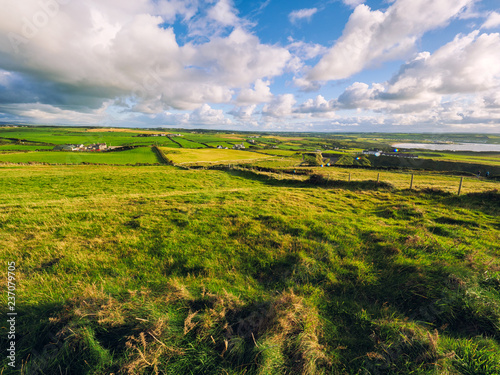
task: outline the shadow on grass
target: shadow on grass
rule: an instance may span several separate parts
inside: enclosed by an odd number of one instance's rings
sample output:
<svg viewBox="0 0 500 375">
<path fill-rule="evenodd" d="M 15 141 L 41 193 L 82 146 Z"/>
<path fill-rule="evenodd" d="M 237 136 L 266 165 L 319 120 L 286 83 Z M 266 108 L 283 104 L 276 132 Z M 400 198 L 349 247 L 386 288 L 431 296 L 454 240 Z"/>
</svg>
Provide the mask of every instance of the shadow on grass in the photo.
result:
<svg viewBox="0 0 500 375">
<path fill-rule="evenodd" d="M 359 181 L 332 180 L 318 174 L 313 174 L 306 180 L 300 181 L 295 179 L 285 178 L 278 178 L 253 171 L 243 170 L 227 170 L 227 173 L 236 176 L 260 182 L 270 186 L 284 187 L 301 188 L 321 187 L 324 188 L 335 188 L 349 190 L 377 190 L 381 189 L 386 190 L 394 190 L 395 188 L 392 184 L 385 182 L 378 182 L 373 180 Z"/>
<path fill-rule="evenodd" d="M 466 209 L 477 210 L 489 215 L 500 215 L 500 191 L 496 189 L 482 192 L 475 192 L 458 195 L 451 193 L 442 191 L 438 189 L 424 189 L 419 191 L 409 193 L 412 194 L 417 194 L 420 196 L 425 197 L 448 206 L 452 206 Z M 460 221 L 460 218 L 454 221 Z"/>
</svg>

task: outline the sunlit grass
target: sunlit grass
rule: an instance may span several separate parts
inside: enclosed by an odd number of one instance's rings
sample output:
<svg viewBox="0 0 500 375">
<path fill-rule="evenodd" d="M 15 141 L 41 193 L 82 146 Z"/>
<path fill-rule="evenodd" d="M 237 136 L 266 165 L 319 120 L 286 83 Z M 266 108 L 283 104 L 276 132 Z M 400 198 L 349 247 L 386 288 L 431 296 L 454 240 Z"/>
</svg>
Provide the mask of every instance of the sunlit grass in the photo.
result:
<svg viewBox="0 0 500 375">
<path fill-rule="evenodd" d="M 161 149 L 169 159 L 178 164 L 187 163 L 198 163 L 205 162 L 209 163 L 214 162 L 237 162 L 243 160 L 252 160 L 269 158 L 270 156 L 265 155 L 248 151 L 225 149 L 176 149 L 162 148 Z"/>
<path fill-rule="evenodd" d="M 46 373 L 96 374 L 115 373 L 145 374 L 154 373 L 252 374 L 294 372 L 307 374 L 336 373 L 440 373 L 498 373 L 500 245 L 498 194 L 458 196 L 437 191 L 407 190 L 409 174 L 381 172 L 381 180 L 395 185 L 358 184 L 358 178 L 376 179 L 376 171 L 351 170 L 352 184 L 313 184 L 308 176 L 266 173 L 244 170 L 184 170 L 168 166 L 0 166 L 2 193 L 0 197 L 0 260 L 16 262 L 19 293 L 18 358 L 26 363 L 24 374 L 31 374 L 38 365 Z M 349 170 L 318 168 L 314 171 L 331 173 L 329 181 L 344 180 Z M 441 190 L 457 178 L 435 175 Z"/>
<path fill-rule="evenodd" d="M 58 151 L 22 152 L 24 153 L 0 153 L 0 162 L 23 163 L 27 163 L 31 162 L 38 163 L 49 163 L 72 164 L 90 163 L 113 164 L 131 164 L 142 163 L 151 164 L 158 163 L 157 158 L 150 147 L 139 147 L 134 149 L 124 151 L 106 152 L 82 152 L 74 151 L 70 152 Z"/>
</svg>

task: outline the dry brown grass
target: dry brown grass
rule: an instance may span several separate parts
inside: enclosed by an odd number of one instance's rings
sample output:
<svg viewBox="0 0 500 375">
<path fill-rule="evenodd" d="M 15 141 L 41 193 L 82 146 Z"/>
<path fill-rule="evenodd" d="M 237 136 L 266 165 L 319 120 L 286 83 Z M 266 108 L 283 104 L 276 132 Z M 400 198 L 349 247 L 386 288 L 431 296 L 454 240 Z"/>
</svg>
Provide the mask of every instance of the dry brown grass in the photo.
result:
<svg viewBox="0 0 500 375">
<path fill-rule="evenodd" d="M 159 339 L 166 329 L 166 324 L 163 319 L 159 319 L 153 327 L 145 332 L 141 332 L 137 335 L 129 336 L 125 346 L 130 350 L 131 360 L 122 367 L 123 371 L 128 374 L 137 374 L 147 369 L 156 375 L 160 373 L 159 367 L 162 363 L 166 363 L 174 356 L 182 355 L 184 352 L 180 349 L 170 346 L 168 346 Z"/>
</svg>

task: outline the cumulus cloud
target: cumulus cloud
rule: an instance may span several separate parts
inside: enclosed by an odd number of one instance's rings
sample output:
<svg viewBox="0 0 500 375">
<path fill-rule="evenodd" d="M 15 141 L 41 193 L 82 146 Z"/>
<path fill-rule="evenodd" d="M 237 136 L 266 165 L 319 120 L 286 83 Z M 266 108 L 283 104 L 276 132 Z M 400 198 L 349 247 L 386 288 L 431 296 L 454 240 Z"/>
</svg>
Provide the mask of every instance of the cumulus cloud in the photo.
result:
<svg viewBox="0 0 500 375">
<path fill-rule="evenodd" d="M 309 60 L 314 58 L 323 54 L 327 51 L 327 48 L 319 44 L 313 43 L 309 43 L 299 40 L 295 40 L 291 37 L 289 37 L 288 40 L 290 42 L 286 47 L 293 55 L 298 57 L 302 60 Z"/>
<path fill-rule="evenodd" d="M 248 89 L 242 89 L 239 94 L 236 101 L 240 104 L 257 104 L 270 101 L 273 97 L 273 96 L 269 87 L 271 81 L 265 81 L 258 79 L 254 85 L 254 89 L 246 88 Z"/>
<path fill-rule="evenodd" d="M 415 98 L 426 93 L 433 93 L 439 95 L 481 92 L 500 87 L 500 34 L 479 34 L 478 30 L 467 35 L 459 35 L 451 42 L 438 49 L 434 54 L 422 53 L 408 63 L 401 67 L 400 72 L 390 80 L 386 91 L 388 98 Z"/>
<path fill-rule="evenodd" d="M 316 8 L 305 8 L 307 9 L 303 9 L 292 11 L 288 16 L 291 23 L 295 23 L 300 20 L 305 20 L 303 19 L 310 21 L 312 17 L 319 10 Z"/>
<path fill-rule="evenodd" d="M 413 49 L 418 38 L 427 31 L 446 25 L 450 19 L 457 16 L 467 6 L 471 4 L 474 0 L 443 0 L 438 2 L 433 0 L 396 0 L 386 11 L 372 10 L 366 5 L 357 6 L 348 21 L 342 35 L 329 51 L 307 75 L 307 80 L 316 81 L 337 80 L 347 78 L 372 64 L 398 58 L 406 55 Z"/>
<path fill-rule="evenodd" d="M 431 54 L 427 52 L 420 53 L 413 59 L 402 66 L 397 74 L 387 82 L 369 85 L 361 82 L 357 82 L 348 87 L 330 106 L 339 109 L 352 109 L 373 111 L 383 113 L 401 124 L 429 123 L 442 124 L 470 124 L 500 120 L 500 97 L 497 92 L 500 87 L 500 34 L 482 34 L 475 31 L 467 35 L 459 35 L 452 41 Z"/>
<path fill-rule="evenodd" d="M 132 96 L 134 104 L 128 109 L 148 113 L 171 109 L 194 110 L 206 103 L 226 103 L 231 101 L 236 89 L 282 74 L 292 56 L 286 48 L 261 43 L 255 35 L 243 28 L 229 0 L 220 0 L 208 9 L 204 17 L 231 29 L 227 36 L 219 35 L 202 42 L 192 41 L 180 46 L 173 28 L 167 25 L 179 16 L 186 20 L 196 19 L 200 12 L 195 1 L 146 1 L 91 0 L 84 2 L 69 2 L 65 0 L 27 0 L 22 2 L 9 2 L 0 14 L 0 33 L 8 37 L 0 39 L 0 68 L 13 74 L 1 90 L 30 92 L 28 96 L 13 95 L 10 101 L 27 102 L 26 98 L 55 106 L 75 106 L 98 108 L 107 100 Z M 49 4 L 49 11 L 39 4 Z"/>
<path fill-rule="evenodd" d="M 363 1 L 365 0 L 342 0 L 342 2 L 346 5 L 351 7 L 355 7 L 365 2 Z"/>
<path fill-rule="evenodd" d="M 319 95 L 313 99 L 309 99 L 300 105 L 294 112 L 299 113 L 308 114 L 314 117 L 326 117 L 330 118 L 335 117 L 336 101 L 332 99 L 333 100 L 327 101 L 323 96 Z"/>
<path fill-rule="evenodd" d="M 189 119 L 191 124 L 200 124 L 204 125 L 208 124 L 213 125 L 227 125 L 231 123 L 231 121 L 225 117 L 223 110 L 219 109 L 215 109 L 211 108 L 208 104 L 204 104 L 199 108 L 193 111 L 190 115 Z"/>
<path fill-rule="evenodd" d="M 496 28 L 500 26 L 500 13 L 495 12 L 491 12 L 486 20 L 482 26 L 483 29 L 491 29 Z"/>
<path fill-rule="evenodd" d="M 230 114 L 235 117 L 242 120 L 247 120 L 252 119 L 252 117 L 255 112 L 257 105 L 253 104 L 253 105 L 246 106 L 242 106 L 229 111 L 229 115 Z"/>
<path fill-rule="evenodd" d="M 109 116 L 106 111 L 111 102 L 105 102 L 101 107 L 94 110 L 80 111 L 56 107 L 48 104 L 36 103 L 32 103 L 28 106 L 19 103 L 9 104 L 0 104 L 0 112 L 6 113 L 22 119 L 29 119 L 29 121 L 34 123 L 45 124 L 49 123 L 54 124 L 93 125 L 97 123 L 105 124 Z"/>
<path fill-rule="evenodd" d="M 293 114 L 293 106 L 297 103 L 293 94 L 284 94 L 278 96 L 274 98 L 272 102 L 264 106 L 262 111 L 263 115 L 271 117 L 280 118 L 284 118 Z"/>
</svg>

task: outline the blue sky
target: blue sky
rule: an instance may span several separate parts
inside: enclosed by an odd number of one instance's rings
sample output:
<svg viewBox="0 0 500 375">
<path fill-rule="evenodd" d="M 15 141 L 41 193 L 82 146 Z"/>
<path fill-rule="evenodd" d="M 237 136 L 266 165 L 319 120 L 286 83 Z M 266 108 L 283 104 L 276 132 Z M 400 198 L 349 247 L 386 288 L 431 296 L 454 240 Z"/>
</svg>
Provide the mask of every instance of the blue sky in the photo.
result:
<svg viewBox="0 0 500 375">
<path fill-rule="evenodd" d="M 334 0 L 329 1 L 159 0 L 26 0 L 8 2 L 0 15 L 0 121 L 66 125 L 205 128 L 268 131 L 382 131 L 405 132 L 500 132 L 500 5 L 497 0 Z"/>
</svg>

